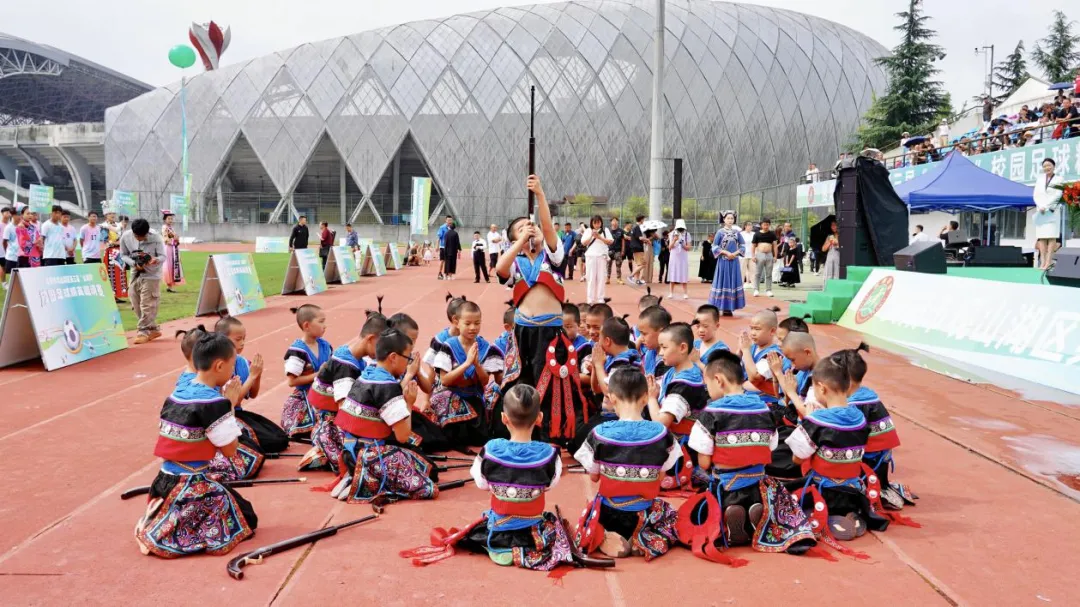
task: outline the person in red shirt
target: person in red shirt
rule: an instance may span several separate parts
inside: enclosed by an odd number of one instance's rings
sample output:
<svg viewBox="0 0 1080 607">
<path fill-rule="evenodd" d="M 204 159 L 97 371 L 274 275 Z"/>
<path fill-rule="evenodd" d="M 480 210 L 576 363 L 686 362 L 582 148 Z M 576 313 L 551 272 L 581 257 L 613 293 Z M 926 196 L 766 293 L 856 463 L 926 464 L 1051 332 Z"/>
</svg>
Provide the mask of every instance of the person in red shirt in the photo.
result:
<svg viewBox="0 0 1080 607">
<path fill-rule="evenodd" d="M 330 250 L 334 243 L 334 239 L 335 233 L 329 230 L 327 222 L 321 222 L 320 227 L 320 249 L 319 254 L 322 262 L 322 266 L 325 268 Z"/>
</svg>

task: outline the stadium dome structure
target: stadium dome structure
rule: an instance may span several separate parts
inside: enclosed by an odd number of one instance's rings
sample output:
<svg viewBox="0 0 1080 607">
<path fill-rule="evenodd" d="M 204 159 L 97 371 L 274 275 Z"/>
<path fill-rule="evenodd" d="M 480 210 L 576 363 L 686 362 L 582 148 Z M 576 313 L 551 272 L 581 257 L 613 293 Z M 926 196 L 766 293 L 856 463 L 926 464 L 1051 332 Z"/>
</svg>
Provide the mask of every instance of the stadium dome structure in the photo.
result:
<svg viewBox="0 0 1080 607">
<path fill-rule="evenodd" d="M 196 76 L 187 83 L 187 110 L 192 187 L 207 203 L 224 189 L 233 194 L 261 190 L 272 194 L 272 203 L 261 202 L 244 221 L 280 220 L 287 201 L 339 179 L 380 213 L 408 212 L 408 190 L 391 202 L 380 196 L 392 171 L 432 176 L 437 194 L 457 217 L 502 218 L 523 212 L 530 85 L 536 85 L 537 166 L 550 199 L 585 194 L 617 201 L 648 192 L 654 5 L 651 0 L 589 0 L 498 9 L 414 22 L 303 45 Z M 787 10 L 706 0 L 668 1 L 665 48 L 667 60 L 664 84 L 665 156 L 685 159 L 684 197 L 732 194 L 796 181 L 810 162 L 831 166 L 876 94 L 884 93 L 887 78 L 873 60 L 888 51 L 869 37 L 833 22 Z M 174 83 L 107 110 L 105 154 L 108 188 L 141 192 L 142 204 L 167 205 L 169 193 L 182 191 L 179 85 Z"/>
</svg>

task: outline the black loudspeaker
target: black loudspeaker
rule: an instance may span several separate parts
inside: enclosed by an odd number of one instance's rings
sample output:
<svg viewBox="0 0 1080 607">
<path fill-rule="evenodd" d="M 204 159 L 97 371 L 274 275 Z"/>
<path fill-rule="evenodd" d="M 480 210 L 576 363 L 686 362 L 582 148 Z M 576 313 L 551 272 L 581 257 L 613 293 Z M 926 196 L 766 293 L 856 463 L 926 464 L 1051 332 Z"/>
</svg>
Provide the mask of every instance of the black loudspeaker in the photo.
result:
<svg viewBox="0 0 1080 607">
<path fill-rule="evenodd" d="M 838 177 L 836 203 L 836 214 L 839 233 L 839 239 L 842 244 L 840 251 L 841 278 L 846 278 L 846 270 L 848 266 L 873 266 L 878 265 L 871 246 L 871 239 L 868 228 L 859 209 L 861 203 L 858 187 L 858 171 L 853 167 L 841 169 Z"/>
<path fill-rule="evenodd" d="M 1031 267 L 1030 263 L 1026 262 L 1022 249 L 1014 246 L 995 246 L 991 247 L 972 247 L 965 256 L 965 266 L 972 267 Z"/>
<path fill-rule="evenodd" d="M 940 241 L 918 242 L 910 245 L 894 253 L 894 265 L 897 270 L 936 274 L 947 274 L 947 267 L 945 253 Z"/>
<path fill-rule="evenodd" d="M 1047 281 L 1051 284 L 1059 286 L 1067 286 L 1080 287 L 1080 248 L 1064 248 L 1058 250 L 1054 257 L 1054 264 L 1047 276 Z"/>
</svg>

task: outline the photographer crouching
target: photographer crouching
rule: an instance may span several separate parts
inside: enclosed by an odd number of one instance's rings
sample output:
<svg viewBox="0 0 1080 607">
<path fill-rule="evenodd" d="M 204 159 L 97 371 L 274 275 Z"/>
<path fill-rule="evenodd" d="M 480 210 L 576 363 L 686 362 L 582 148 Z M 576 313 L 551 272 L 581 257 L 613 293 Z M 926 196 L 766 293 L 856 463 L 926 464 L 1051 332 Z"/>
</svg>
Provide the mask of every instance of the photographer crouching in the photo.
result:
<svg viewBox="0 0 1080 607">
<path fill-rule="evenodd" d="M 165 258 L 164 242 L 159 234 L 151 233 L 148 221 L 140 218 L 133 221 L 130 229 L 120 237 L 120 253 L 122 261 L 135 270 L 129 291 L 132 306 L 138 318 L 137 335 L 133 344 L 143 344 L 161 336 L 161 332 L 156 320 L 160 302 L 160 287 L 162 279 L 162 264 Z"/>
</svg>

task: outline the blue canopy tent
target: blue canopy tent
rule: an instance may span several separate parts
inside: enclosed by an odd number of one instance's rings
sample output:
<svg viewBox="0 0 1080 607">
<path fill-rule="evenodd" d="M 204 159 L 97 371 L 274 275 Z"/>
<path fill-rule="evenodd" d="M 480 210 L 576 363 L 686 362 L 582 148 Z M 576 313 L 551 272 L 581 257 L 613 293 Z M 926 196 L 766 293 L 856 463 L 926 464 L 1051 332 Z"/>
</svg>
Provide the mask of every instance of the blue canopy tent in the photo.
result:
<svg viewBox="0 0 1080 607">
<path fill-rule="evenodd" d="M 953 152 L 935 169 L 895 187 L 896 193 L 909 207 L 912 212 L 944 211 L 949 212 L 971 211 L 978 212 L 989 212 L 1005 209 L 1021 209 L 1034 206 L 1032 187 L 997 175 L 977 166 L 960 153 Z"/>
<path fill-rule="evenodd" d="M 954 213 L 965 212 L 977 212 L 991 214 L 996 211 L 1009 209 L 1020 210 L 1034 206 L 1032 187 L 997 175 L 977 166 L 959 152 L 952 152 L 940 166 L 914 179 L 895 187 L 896 194 L 905 202 L 912 213 L 939 211 Z M 987 241 L 989 245 L 990 220 L 987 224 Z"/>
</svg>

